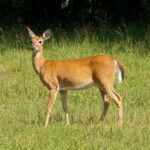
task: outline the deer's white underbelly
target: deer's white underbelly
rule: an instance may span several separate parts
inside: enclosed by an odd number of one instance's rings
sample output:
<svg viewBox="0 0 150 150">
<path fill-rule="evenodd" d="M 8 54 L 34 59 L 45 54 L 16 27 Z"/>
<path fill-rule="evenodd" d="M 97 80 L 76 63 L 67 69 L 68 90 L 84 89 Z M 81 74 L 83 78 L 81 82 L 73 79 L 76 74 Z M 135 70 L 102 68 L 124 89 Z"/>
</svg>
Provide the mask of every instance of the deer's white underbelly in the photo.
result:
<svg viewBox="0 0 150 150">
<path fill-rule="evenodd" d="M 68 86 L 60 87 L 59 91 L 60 90 L 78 90 L 90 88 L 96 85 L 92 82 L 88 82 L 90 83 L 83 83 L 78 85 L 72 86 Z"/>
</svg>

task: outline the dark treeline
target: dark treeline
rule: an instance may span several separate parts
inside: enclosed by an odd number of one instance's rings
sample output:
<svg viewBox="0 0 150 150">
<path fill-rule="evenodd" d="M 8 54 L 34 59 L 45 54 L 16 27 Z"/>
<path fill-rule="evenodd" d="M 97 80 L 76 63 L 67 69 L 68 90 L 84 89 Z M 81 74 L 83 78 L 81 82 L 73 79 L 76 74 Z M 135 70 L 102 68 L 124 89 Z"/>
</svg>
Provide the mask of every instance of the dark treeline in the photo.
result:
<svg viewBox="0 0 150 150">
<path fill-rule="evenodd" d="M 99 25 L 106 22 L 119 23 L 123 21 L 129 23 L 127 22 L 139 21 L 150 22 L 150 0 L 35 0 L 37 1 L 29 0 L 0 0 L 0 25 L 8 25 L 14 23 L 21 23 L 26 25 L 49 24 L 54 24 L 59 26 L 68 27 L 71 25 L 83 25 L 88 24 L 95 25 Z"/>
</svg>

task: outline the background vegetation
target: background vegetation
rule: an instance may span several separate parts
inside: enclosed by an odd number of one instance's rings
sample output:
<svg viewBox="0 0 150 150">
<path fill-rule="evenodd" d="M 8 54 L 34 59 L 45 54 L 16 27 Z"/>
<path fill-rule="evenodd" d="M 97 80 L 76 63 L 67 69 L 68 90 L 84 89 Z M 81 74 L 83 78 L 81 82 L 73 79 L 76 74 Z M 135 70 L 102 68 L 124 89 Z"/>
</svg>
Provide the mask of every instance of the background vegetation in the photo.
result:
<svg viewBox="0 0 150 150">
<path fill-rule="evenodd" d="M 56 26 L 68 29 L 68 28 L 75 27 L 87 24 L 94 26 L 99 26 L 107 22 L 115 24 L 113 25 L 119 24 L 122 22 L 128 23 L 132 22 L 139 21 L 149 22 L 150 18 L 150 4 L 149 0 L 110 0 L 82 0 L 84 1 L 78 0 L 38 0 L 34 1 L 28 0 L 0 0 L 0 24 L 6 25 L 6 24 L 11 26 L 12 22 L 21 23 L 27 25 L 33 25 L 37 26 L 37 25 L 41 26 L 41 25 L 45 26 L 45 24 L 52 24 Z"/>
</svg>

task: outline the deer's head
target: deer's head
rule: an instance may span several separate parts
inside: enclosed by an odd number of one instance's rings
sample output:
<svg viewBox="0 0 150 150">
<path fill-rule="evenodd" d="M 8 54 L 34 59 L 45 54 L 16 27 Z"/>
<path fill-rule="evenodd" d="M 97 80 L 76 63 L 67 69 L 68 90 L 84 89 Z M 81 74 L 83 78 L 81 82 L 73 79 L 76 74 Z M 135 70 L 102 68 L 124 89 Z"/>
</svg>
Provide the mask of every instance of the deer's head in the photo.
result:
<svg viewBox="0 0 150 150">
<path fill-rule="evenodd" d="M 52 33 L 51 29 L 47 29 L 42 35 L 43 36 L 37 36 L 28 26 L 27 28 L 28 32 L 31 39 L 31 48 L 33 52 L 33 53 L 37 53 L 42 51 L 43 46 L 43 42 L 51 37 Z"/>
</svg>

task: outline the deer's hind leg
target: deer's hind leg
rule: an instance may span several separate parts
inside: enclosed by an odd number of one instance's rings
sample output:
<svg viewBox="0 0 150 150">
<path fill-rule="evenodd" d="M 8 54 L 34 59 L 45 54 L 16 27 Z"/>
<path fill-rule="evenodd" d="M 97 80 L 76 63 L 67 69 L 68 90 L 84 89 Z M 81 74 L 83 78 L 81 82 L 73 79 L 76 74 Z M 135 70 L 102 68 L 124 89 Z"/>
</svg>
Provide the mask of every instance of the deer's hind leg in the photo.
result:
<svg viewBox="0 0 150 150">
<path fill-rule="evenodd" d="M 123 112 L 122 108 L 123 110 L 122 105 L 122 98 L 119 94 L 114 91 L 113 87 L 106 87 L 105 90 L 108 96 L 114 100 L 117 106 L 118 110 L 118 117 L 119 125 L 122 125 L 123 123 Z"/>
<path fill-rule="evenodd" d="M 117 106 L 118 110 L 118 115 L 119 125 L 122 125 L 123 123 L 123 112 L 122 101 L 122 97 L 112 89 L 109 89 L 108 92 L 109 96 L 113 99 L 114 99 L 115 102 Z"/>
<path fill-rule="evenodd" d="M 100 119 L 101 123 L 103 121 L 109 108 L 110 103 L 108 95 L 103 91 L 104 90 L 99 89 L 103 102 L 103 106 L 104 105 L 102 113 Z"/>
<path fill-rule="evenodd" d="M 111 77 L 110 79 L 110 75 L 108 79 L 106 75 L 105 78 L 104 77 L 102 81 L 102 77 L 101 79 L 99 75 L 96 79 L 96 82 L 98 85 L 103 99 L 104 103 L 104 107 L 103 112 L 101 116 L 101 120 L 103 120 L 106 114 L 109 107 L 109 104 L 110 102 L 108 97 L 112 98 L 115 102 L 117 106 L 118 110 L 118 115 L 119 125 L 122 125 L 123 121 L 122 103 L 122 99 L 120 95 L 116 92 L 115 91 L 113 87 L 113 85 L 114 73 Z"/>
</svg>

